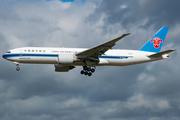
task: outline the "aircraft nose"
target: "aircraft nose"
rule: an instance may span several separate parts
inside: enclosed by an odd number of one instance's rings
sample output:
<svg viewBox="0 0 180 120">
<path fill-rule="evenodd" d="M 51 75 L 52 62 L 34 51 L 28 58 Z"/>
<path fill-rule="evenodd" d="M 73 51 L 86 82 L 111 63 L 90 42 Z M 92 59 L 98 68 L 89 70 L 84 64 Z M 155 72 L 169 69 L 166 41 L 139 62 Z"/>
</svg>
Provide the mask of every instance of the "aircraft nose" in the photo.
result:
<svg viewBox="0 0 180 120">
<path fill-rule="evenodd" d="M 4 53 L 2 56 L 5 60 L 6 58 L 5 54 Z"/>
</svg>

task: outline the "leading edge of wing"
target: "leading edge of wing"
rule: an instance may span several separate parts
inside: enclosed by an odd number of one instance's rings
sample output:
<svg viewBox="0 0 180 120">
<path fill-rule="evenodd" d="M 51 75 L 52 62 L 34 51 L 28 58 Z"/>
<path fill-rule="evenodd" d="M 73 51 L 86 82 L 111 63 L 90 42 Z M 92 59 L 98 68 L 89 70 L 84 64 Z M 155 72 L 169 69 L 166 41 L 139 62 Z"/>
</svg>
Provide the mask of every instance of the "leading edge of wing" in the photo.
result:
<svg viewBox="0 0 180 120">
<path fill-rule="evenodd" d="M 103 54 L 108 50 L 112 48 L 115 44 L 115 43 L 124 37 L 130 34 L 131 33 L 126 33 L 128 34 L 123 34 L 123 35 L 119 37 L 109 41 L 100 45 L 89 49 L 78 53 L 75 55 L 79 58 L 83 58 L 92 57 L 98 57 L 98 56 Z"/>
</svg>

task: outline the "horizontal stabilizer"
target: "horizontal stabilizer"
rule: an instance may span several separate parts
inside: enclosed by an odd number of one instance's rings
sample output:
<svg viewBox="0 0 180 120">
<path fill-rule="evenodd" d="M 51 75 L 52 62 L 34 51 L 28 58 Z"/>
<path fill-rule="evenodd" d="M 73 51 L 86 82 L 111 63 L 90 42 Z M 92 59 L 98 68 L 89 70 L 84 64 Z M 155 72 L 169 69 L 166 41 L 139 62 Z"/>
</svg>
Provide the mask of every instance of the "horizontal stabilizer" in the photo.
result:
<svg viewBox="0 0 180 120">
<path fill-rule="evenodd" d="M 176 50 L 167 50 L 165 51 L 164 51 L 150 55 L 147 57 L 159 57 L 165 54 L 167 54 Z"/>
</svg>

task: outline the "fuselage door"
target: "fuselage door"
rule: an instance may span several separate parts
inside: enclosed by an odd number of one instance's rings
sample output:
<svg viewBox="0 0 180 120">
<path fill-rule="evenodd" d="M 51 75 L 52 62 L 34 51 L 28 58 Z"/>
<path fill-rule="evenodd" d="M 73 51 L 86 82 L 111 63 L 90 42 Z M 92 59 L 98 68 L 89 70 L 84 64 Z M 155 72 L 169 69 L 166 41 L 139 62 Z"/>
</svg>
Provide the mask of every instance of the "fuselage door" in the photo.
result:
<svg viewBox="0 0 180 120">
<path fill-rule="evenodd" d="M 19 56 L 23 56 L 23 50 L 21 48 L 19 51 Z"/>
</svg>

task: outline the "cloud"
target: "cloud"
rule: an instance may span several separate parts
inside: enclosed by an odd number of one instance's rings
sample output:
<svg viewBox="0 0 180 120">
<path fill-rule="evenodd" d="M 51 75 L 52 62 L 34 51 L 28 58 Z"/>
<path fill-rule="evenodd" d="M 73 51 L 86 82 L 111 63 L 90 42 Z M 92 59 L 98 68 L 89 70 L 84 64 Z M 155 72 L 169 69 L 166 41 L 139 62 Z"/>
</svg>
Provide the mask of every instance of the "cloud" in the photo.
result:
<svg viewBox="0 0 180 120">
<path fill-rule="evenodd" d="M 180 112 L 179 91 L 179 70 L 180 66 L 179 61 L 179 36 L 179 16 L 177 12 L 179 9 L 178 5 L 179 1 L 175 1 L 161 0 L 157 1 L 139 0 L 135 1 L 131 0 L 112 1 L 106 0 L 101 1 L 97 0 L 82 2 L 77 1 L 71 2 L 64 2 L 56 0 L 50 1 L 41 0 L 39 1 L 6 1 L 0 1 L 0 41 L 1 55 L 8 50 L 13 48 L 26 46 L 49 47 L 81 47 L 90 48 L 107 41 L 115 38 L 125 33 L 132 33 L 118 42 L 114 48 L 127 49 L 138 49 L 154 34 L 163 26 L 169 26 L 170 28 L 162 50 L 173 49 L 177 50 L 170 54 L 169 58 L 165 60 L 132 66 L 114 67 L 106 66 L 102 67 L 98 67 L 92 77 L 82 76 L 80 74 L 81 67 L 77 67 L 67 73 L 55 73 L 53 65 L 30 65 L 20 64 L 21 71 L 17 72 L 14 64 L 1 58 L 0 61 L 1 65 L 0 70 L 0 119 L 4 120 L 11 119 L 19 120 L 23 119 L 30 120 L 34 119 L 39 120 L 53 119 L 74 120 L 82 120 L 86 119 L 91 120 L 101 120 L 105 119 L 110 120 L 134 120 L 138 119 L 142 120 L 146 119 L 153 120 L 174 120 L 180 118 L 179 113 Z"/>
<path fill-rule="evenodd" d="M 170 109 L 171 107 L 167 101 L 165 100 L 152 99 L 154 100 L 150 99 L 147 99 L 143 97 L 145 96 L 141 94 L 138 94 L 134 96 L 128 100 L 127 104 L 127 108 L 132 109 L 130 110 L 134 110 L 138 108 L 144 107 L 146 109 L 150 109 L 152 111 L 160 111 Z"/>
<path fill-rule="evenodd" d="M 100 16 L 105 13 L 108 17 L 106 20 L 107 25 L 108 24 L 113 24 L 120 23 L 127 29 L 131 29 L 135 24 L 133 23 L 140 24 L 145 20 L 148 19 L 149 21 L 145 24 L 140 25 L 139 27 L 144 27 L 146 28 L 151 26 L 152 25 L 157 28 L 164 26 L 173 26 L 177 24 L 179 20 L 179 16 L 177 14 L 177 8 L 175 3 L 177 3 L 180 1 L 174 1 L 174 2 L 159 0 L 160 1 L 152 0 L 153 1 L 143 0 L 134 1 L 132 0 L 128 1 L 128 2 L 124 0 L 111 2 L 111 1 L 106 0 L 103 2 L 101 2 L 100 6 L 96 8 L 94 13 L 90 16 L 94 18 L 97 14 L 98 12 L 98 16 Z M 125 9 L 117 9 L 119 8 L 123 7 L 121 6 L 126 6 Z M 95 17 L 98 18 L 100 17 Z"/>
</svg>

